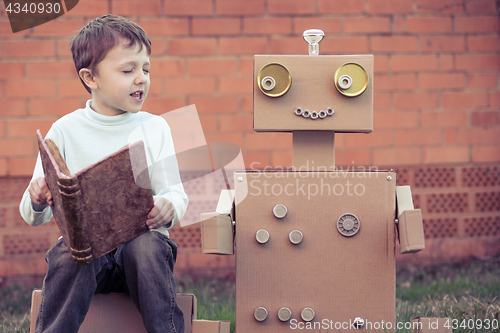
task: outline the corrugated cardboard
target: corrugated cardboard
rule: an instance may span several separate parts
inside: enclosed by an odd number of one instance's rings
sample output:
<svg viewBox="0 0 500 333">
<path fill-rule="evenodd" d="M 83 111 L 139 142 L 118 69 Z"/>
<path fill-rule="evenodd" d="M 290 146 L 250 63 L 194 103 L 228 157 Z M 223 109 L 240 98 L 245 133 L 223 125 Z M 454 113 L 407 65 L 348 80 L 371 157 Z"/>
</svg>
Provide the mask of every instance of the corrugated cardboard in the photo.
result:
<svg viewBox="0 0 500 333">
<path fill-rule="evenodd" d="M 192 327 L 192 333 L 229 333 L 230 331 L 230 322 L 228 321 L 218 321 L 198 320 L 193 320 Z"/>
<path fill-rule="evenodd" d="M 257 80 L 254 80 L 254 130 L 261 131 L 325 130 L 339 132 L 372 132 L 373 128 L 373 55 L 321 55 L 317 56 L 301 55 L 255 55 L 254 60 L 254 78 L 257 78 L 261 68 L 270 63 L 278 63 L 284 65 L 291 72 L 292 82 L 289 91 L 281 97 L 268 97 L 260 91 Z M 368 72 L 369 80 L 366 90 L 359 97 L 346 97 L 339 93 L 335 87 L 334 76 L 337 69 L 344 64 L 349 62 L 359 63 Z M 314 120 L 295 115 L 294 110 L 298 107 L 312 111 L 326 110 L 330 106 L 336 112 L 331 116 Z"/>
<path fill-rule="evenodd" d="M 248 194 L 236 207 L 237 222 L 236 263 L 236 333 L 268 332 L 277 333 L 290 333 L 294 321 L 303 325 L 300 312 L 307 306 L 315 311 L 314 323 L 321 324 L 324 320 L 343 323 L 348 323 L 359 316 L 372 322 L 395 322 L 395 188 L 396 178 L 394 172 L 269 172 L 255 171 L 251 172 L 236 172 L 235 178 L 242 177 L 242 182 L 236 181 L 236 196 L 245 192 L 241 184 L 248 183 Z M 360 221 L 360 231 L 352 237 L 342 236 L 337 229 L 337 220 L 345 213 L 354 214 Z M 288 211 L 284 218 L 278 219 L 273 215 L 273 207 L 278 204 L 284 204 Z M 259 244 L 254 235 L 261 229 L 269 231 L 270 239 L 266 244 Z M 265 307 L 269 314 L 262 323 L 254 319 L 254 310 L 259 307 Z M 289 308 L 292 313 L 291 320 L 282 323 L 276 314 L 283 307 Z M 303 235 L 302 243 L 295 245 L 289 239 L 289 232 L 299 230 Z M 347 329 L 341 332 L 360 331 Z"/>
<path fill-rule="evenodd" d="M 425 249 L 425 239 L 423 231 L 423 224 L 421 210 L 419 209 L 414 209 L 410 186 L 397 186 L 396 189 L 399 239 L 401 247 L 401 254 L 414 253 L 418 252 L 421 250 Z"/>
<path fill-rule="evenodd" d="M 329 131 L 293 131 L 293 167 L 298 171 L 318 170 L 325 171 L 333 171 L 335 164 L 335 150 L 334 146 L 335 138 L 335 132 Z"/>
<path fill-rule="evenodd" d="M 411 320 L 412 326 L 411 333 L 452 333 L 452 322 L 450 318 L 423 317 L 416 317 Z"/>
<path fill-rule="evenodd" d="M 79 332 L 84 333 L 107 333 L 111 332 L 130 333 L 147 333 L 143 323 L 142 318 L 129 295 L 123 294 L 96 294 L 93 299 L 85 319 L 80 327 Z M 195 296 L 191 294 L 177 294 L 177 302 L 184 314 L 185 328 L 185 333 L 192 333 L 191 324 L 193 319 L 196 319 L 197 300 Z M 30 333 L 34 333 L 37 315 L 41 298 L 41 290 L 33 290 L 32 296 Z"/>
<path fill-rule="evenodd" d="M 235 195 L 234 190 L 222 190 L 219 199 L 216 209 L 216 213 L 223 215 L 229 215 L 234 221 L 234 199 Z"/>
<path fill-rule="evenodd" d="M 216 213 L 201 213 L 201 231 L 202 253 L 217 254 L 234 254 L 233 238 L 234 239 L 232 220 L 229 215 L 221 215 L 215 212 Z"/>
</svg>

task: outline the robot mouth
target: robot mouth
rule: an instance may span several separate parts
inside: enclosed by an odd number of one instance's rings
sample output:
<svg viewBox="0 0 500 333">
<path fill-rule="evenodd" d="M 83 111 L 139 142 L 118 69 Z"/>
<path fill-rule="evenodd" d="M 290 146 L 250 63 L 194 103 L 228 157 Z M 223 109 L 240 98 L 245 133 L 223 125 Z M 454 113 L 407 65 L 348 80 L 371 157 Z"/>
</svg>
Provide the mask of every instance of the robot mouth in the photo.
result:
<svg viewBox="0 0 500 333">
<path fill-rule="evenodd" d="M 334 114 L 334 110 L 332 107 L 328 107 L 326 110 L 314 111 L 310 111 L 306 109 L 300 108 L 302 107 L 297 107 L 294 111 L 295 115 L 304 117 L 305 118 L 309 118 L 315 120 L 319 118 L 319 119 L 323 119 Z"/>
</svg>

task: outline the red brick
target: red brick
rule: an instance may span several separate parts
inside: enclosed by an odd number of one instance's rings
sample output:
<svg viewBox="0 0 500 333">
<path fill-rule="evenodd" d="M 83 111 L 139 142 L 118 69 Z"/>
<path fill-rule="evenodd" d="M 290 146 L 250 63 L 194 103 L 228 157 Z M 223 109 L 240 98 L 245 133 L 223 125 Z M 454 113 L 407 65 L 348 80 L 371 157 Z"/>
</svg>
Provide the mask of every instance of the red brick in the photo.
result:
<svg viewBox="0 0 500 333">
<path fill-rule="evenodd" d="M 193 94 L 209 94 L 215 92 L 215 82 L 213 78 L 165 78 L 166 88 L 166 93 L 170 95 L 175 94 L 186 94 L 184 95 Z"/>
<path fill-rule="evenodd" d="M 458 131 L 454 129 L 449 129 L 444 131 L 445 144 L 448 145 L 454 145 L 458 144 Z"/>
<path fill-rule="evenodd" d="M 220 54 L 227 55 L 258 54 L 262 54 L 267 53 L 267 38 L 263 37 L 241 37 L 239 38 L 220 38 L 219 44 L 220 50 Z"/>
<path fill-rule="evenodd" d="M 392 148 L 390 149 L 379 149 L 373 150 L 373 165 L 381 167 L 388 166 L 404 165 L 421 164 L 421 148 Z"/>
<path fill-rule="evenodd" d="M 371 165 L 371 158 L 369 150 L 337 150 L 335 153 L 335 162 L 336 166 L 348 166 L 352 167 L 354 165 Z"/>
<path fill-rule="evenodd" d="M 467 74 L 467 87 L 472 88 L 494 88 L 497 86 L 498 78 L 498 73 L 474 73 L 470 74 Z"/>
<path fill-rule="evenodd" d="M 216 0 L 216 10 L 217 14 L 222 15 L 255 15 L 264 14 L 264 0 L 254 0 L 250 1 L 246 0 Z"/>
<path fill-rule="evenodd" d="M 315 0 L 267 0 L 268 12 L 270 14 L 310 14 L 315 13 Z"/>
<path fill-rule="evenodd" d="M 152 76 L 150 80 L 150 82 L 151 82 L 149 91 L 148 96 L 149 97 L 160 95 L 162 95 L 164 92 L 164 87 L 165 85 L 161 77 L 160 78 L 153 76 Z"/>
<path fill-rule="evenodd" d="M 420 89 L 425 90 L 441 90 L 446 89 L 461 88 L 465 87 L 465 75 L 460 73 L 449 73 L 451 74 L 443 73 L 423 73 L 419 75 L 418 81 L 419 83 L 418 85 Z"/>
<path fill-rule="evenodd" d="M 29 112 L 30 116 L 61 116 L 69 113 L 80 108 L 85 107 L 85 104 L 78 99 L 61 99 L 31 99 L 30 101 Z M 91 95 L 88 95 L 90 100 Z"/>
<path fill-rule="evenodd" d="M 218 79 L 218 93 L 223 94 L 242 94 L 249 93 L 253 92 L 253 77 L 223 77 Z"/>
<path fill-rule="evenodd" d="M 11 24 L 7 21 L 2 21 L 4 22 L 0 22 L 0 37 L 5 38 L 17 38 L 26 37 L 31 34 L 30 29 L 29 29 L 15 33 L 15 35 L 12 31 Z"/>
<path fill-rule="evenodd" d="M 301 42 L 299 37 L 278 37 L 274 38 L 271 38 L 270 45 L 270 54 L 297 54 L 308 55 L 308 47 L 305 42 Z M 324 40 L 320 45 L 320 53 L 323 54 L 322 47 Z"/>
<path fill-rule="evenodd" d="M 435 145 L 439 145 L 441 142 L 441 130 L 412 130 L 396 131 L 396 146 L 414 146 Z"/>
<path fill-rule="evenodd" d="M 374 87 L 377 91 L 414 90 L 416 87 L 416 74 L 404 74 L 384 75 L 380 74 L 375 77 L 374 82 Z"/>
<path fill-rule="evenodd" d="M 65 98 L 68 97 L 74 98 L 77 97 L 86 99 L 90 99 L 91 96 L 84 87 L 80 80 L 76 79 L 69 80 L 59 80 L 58 85 L 59 97 Z M 45 97 L 50 97 L 49 95 Z"/>
<path fill-rule="evenodd" d="M 489 14 L 496 15 L 498 14 L 498 10 L 497 1 L 493 0 L 481 0 L 477 1 L 473 1 L 467 2 L 465 4 L 465 10 L 467 14 Z"/>
<path fill-rule="evenodd" d="M 500 131 L 493 129 L 487 129 L 481 128 L 483 129 L 463 129 L 459 131 L 459 144 L 470 145 L 487 144 L 496 143 L 500 142 Z"/>
<path fill-rule="evenodd" d="M 397 109 L 416 109 L 437 108 L 439 105 L 439 93 L 394 93 L 394 107 Z"/>
<path fill-rule="evenodd" d="M 452 55 L 441 54 L 440 56 L 439 54 L 439 69 L 442 71 L 446 71 L 455 69 L 455 63 L 454 56 Z"/>
<path fill-rule="evenodd" d="M 179 15 L 186 16 L 190 16 L 209 15 L 213 14 L 213 2 L 204 0 L 181 0 L 183 1 L 175 0 L 165 0 L 165 14 L 168 16 L 175 16 Z"/>
<path fill-rule="evenodd" d="M 10 158 L 8 168 L 9 166 L 9 176 L 30 176 L 33 174 L 34 166 L 36 162 L 36 158 Z"/>
<path fill-rule="evenodd" d="M 27 68 L 28 77 L 37 78 L 63 77 L 70 77 L 77 78 L 78 76 L 73 62 L 67 61 L 68 62 L 62 61 L 52 62 L 32 62 L 28 63 L 28 70 Z"/>
<path fill-rule="evenodd" d="M 247 74 L 252 75 L 254 71 L 253 66 L 254 68 L 254 61 L 253 57 L 251 58 L 240 58 L 240 66 L 239 64 L 240 74 L 244 75 L 245 74 Z"/>
<path fill-rule="evenodd" d="M 30 137 L 34 137 L 37 129 L 44 133 L 48 132 L 48 131 L 55 119 L 51 120 L 42 120 L 38 119 L 36 120 L 14 120 L 8 121 L 8 129 L 9 137 L 11 138 Z"/>
<path fill-rule="evenodd" d="M 266 35 L 279 34 L 290 34 L 292 29 L 292 22 L 290 18 L 272 17 L 253 17 L 251 18 L 245 18 L 243 22 L 243 33 L 248 34 L 262 34 Z"/>
<path fill-rule="evenodd" d="M 202 114 L 209 113 L 217 114 L 232 113 L 236 113 L 238 109 L 238 97 L 190 97 L 189 100 L 189 104 L 195 104 L 197 109 L 198 113 Z"/>
<path fill-rule="evenodd" d="M 273 158 L 273 164 L 270 163 L 270 157 L 268 152 L 257 153 L 253 153 L 245 152 L 243 155 L 245 166 L 247 170 L 261 170 L 272 165 L 276 165 Z M 281 159 L 283 152 L 278 152 L 277 161 L 278 163 L 283 160 Z M 291 161 L 291 155 L 290 157 L 290 163 Z M 274 158 L 274 153 L 273 156 Z"/>
<path fill-rule="evenodd" d="M 371 14 L 394 14 L 413 13 L 414 9 L 413 6 L 415 1 L 411 0 L 368 0 L 369 11 L 367 11 Z"/>
<path fill-rule="evenodd" d="M 452 111 L 454 112 L 439 112 L 433 111 L 431 112 L 422 112 L 421 114 L 422 128 L 451 128 L 462 127 L 467 125 L 467 112 Z"/>
<path fill-rule="evenodd" d="M 3 158 L 0 158 L 0 176 L 7 176 L 8 174 L 8 166 L 7 159 Z"/>
<path fill-rule="evenodd" d="M 461 36 L 420 36 L 420 50 L 423 52 L 452 52 L 465 51 L 465 38 Z"/>
<path fill-rule="evenodd" d="M 452 28 L 452 21 L 451 17 L 409 17 L 406 22 L 407 32 L 416 34 L 423 33 L 447 33 L 451 32 Z"/>
<path fill-rule="evenodd" d="M 374 73 L 387 73 L 389 69 L 389 57 L 384 55 L 376 55 L 374 58 Z"/>
<path fill-rule="evenodd" d="M 55 43 L 52 41 L 40 41 L 27 40 L 23 41 L 19 41 L 5 42 L 5 58 L 31 58 L 54 57 L 55 55 Z"/>
<path fill-rule="evenodd" d="M 471 115 L 471 125 L 474 126 L 495 126 L 500 125 L 500 115 L 499 111 L 485 111 L 483 112 L 472 112 Z"/>
<path fill-rule="evenodd" d="M 319 13 L 347 14 L 360 13 L 365 13 L 365 0 L 351 0 L 347 1 L 341 0 L 319 0 L 318 5 Z"/>
<path fill-rule="evenodd" d="M 406 17 L 400 17 L 398 16 L 393 18 L 393 30 L 392 32 L 396 34 L 397 33 L 406 33 Z"/>
<path fill-rule="evenodd" d="M 154 59 L 150 62 L 152 63 L 151 70 L 151 75 L 155 77 L 160 76 L 177 76 L 185 74 L 185 60 L 179 59 Z"/>
<path fill-rule="evenodd" d="M 242 96 L 241 99 L 241 111 L 246 112 L 253 112 L 253 95 L 249 94 L 250 95 Z M 500 97 L 499 100 L 500 102 Z"/>
<path fill-rule="evenodd" d="M 7 97 L 48 97 L 56 95 L 56 85 L 54 81 L 13 81 L 9 82 L 6 82 L 5 91 Z"/>
<path fill-rule="evenodd" d="M 245 143 L 244 150 L 257 151 L 268 151 L 271 141 L 273 150 L 284 149 L 292 149 L 292 133 L 265 132 L 261 133 L 255 133 L 251 132 L 245 134 Z"/>
<path fill-rule="evenodd" d="M 218 131 L 218 117 L 216 116 L 199 116 L 200 121 L 204 133 L 213 133 Z"/>
<path fill-rule="evenodd" d="M 469 147 L 452 147 L 446 146 L 448 147 L 427 148 L 423 148 L 423 163 L 426 164 L 451 163 L 464 163 L 470 161 L 469 154 Z"/>
<path fill-rule="evenodd" d="M 320 45 L 320 54 L 359 54 L 368 53 L 368 36 L 353 36 L 351 37 L 336 37 L 326 38 Z M 307 43 L 306 46 L 303 53 L 307 54 Z"/>
<path fill-rule="evenodd" d="M 21 62 L 2 62 L 4 63 L 0 63 L 0 79 L 2 79 L 23 78 L 25 75 L 25 63 Z"/>
<path fill-rule="evenodd" d="M 387 110 L 391 109 L 391 94 L 389 93 L 374 93 L 374 99 L 373 106 L 374 110 Z"/>
<path fill-rule="evenodd" d="M 158 15 L 161 11 L 161 1 L 159 0 L 138 1 L 134 0 L 112 0 L 111 2 L 112 14 L 124 16 L 135 15 Z"/>
<path fill-rule="evenodd" d="M 65 14 L 65 17 L 79 17 L 83 16 L 90 17 L 96 17 L 100 16 L 104 13 L 106 13 L 109 11 L 108 6 L 108 2 L 100 0 L 87 0 L 83 1 L 79 1 L 77 6 Z"/>
<path fill-rule="evenodd" d="M 192 31 L 193 35 L 239 35 L 241 31 L 241 26 L 239 18 L 193 18 L 192 23 Z"/>
<path fill-rule="evenodd" d="M 495 107 L 500 107 L 500 92 L 490 92 L 489 96 L 490 100 L 490 106 Z"/>
<path fill-rule="evenodd" d="M 369 134 L 353 133 L 349 133 L 345 135 L 345 148 L 358 148 L 381 147 L 388 147 L 394 145 L 393 132 L 391 131 L 375 131 Z"/>
<path fill-rule="evenodd" d="M 178 109 L 184 107 L 188 105 L 187 98 L 181 97 L 176 98 L 172 98 L 158 97 L 159 98 L 152 97 L 148 97 L 145 102 L 142 109 L 150 113 L 157 115 L 162 115 L 170 111 Z"/>
<path fill-rule="evenodd" d="M 1 101 L 2 105 L 2 111 L 0 112 L 1 116 L 5 117 L 6 116 L 25 116 L 27 113 L 27 105 L 26 100 L 22 99 L 16 100 L 18 99 L 12 99 L 8 100 L 5 100 Z"/>
<path fill-rule="evenodd" d="M 449 0 L 417 0 L 416 6 L 418 13 L 422 13 L 429 14 L 438 15 L 463 14 L 463 7 L 461 3 L 454 3 Z"/>
<path fill-rule="evenodd" d="M 209 142 L 231 142 L 236 144 L 240 147 L 244 146 L 243 145 L 243 139 L 242 134 L 206 134 L 206 141 Z"/>
<path fill-rule="evenodd" d="M 329 34 L 336 34 L 341 32 L 341 19 L 340 18 L 312 16 L 314 17 L 295 17 L 293 20 L 293 32 L 298 35 L 301 36 L 304 31 L 310 29 L 313 27 L 323 30 L 326 36 L 326 38 L 330 38 Z"/>
<path fill-rule="evenodd" d="M 355 17 L 351 18 L 346 16 L 344 19 L 344 32 L 348 34 L 354 34 L 365 33 L 369 34 L 386 33 L 391 32 L 391 22 L 389 17 Z"/>
<path fill-rule="evenodd" d="M 57 56 L 60 58 L 67 57 L 68 59 L 72 59 L 72 55 L 70 51 L 70 47 L 69 42 L 66 38 L 66 40 L 61 40 L 56 42 L 57 44 L 56 48 L 57 50 Z"/>
<path fill-rule="evenodd" d="M 393 72 L 416 71 L 425 71 L 436 70 L 438 66 L 437 57 L 436 55 L 392 55 L 391 60 L 391 68 Z"/>
<path fill-rule="evenodd" d="M 478 33 L 485 32 L 498 33 L 500 25 L 499 24 L 498 16 L 496 15 L 494 16 L 472 17 L 455 17 L 454 25 L 456 33 Z"/>
<path fill-rule="evenodd" d="M 292 166 L 293 162 L 293 155 L 291 151 L 272 151 L 271 156 L 272 163 L 266 165 L 270 165 L 274 168 L 281 169 L 287 169 L 287 168 Z M 262 164 L 263 167 L 266 164 Z"/>
<path fill-rule="evenodd" d="M 473 147 L 472 150 L 472 161 L 477 163 L 494 162 L 500 162 L 500 147 L 496 146 L 487 146 L 485 147 Z"/>
<path fill-rule="evenodd" d="M 170 36 L 189 35 L 189 20 L 186 18 L 154 18 L 148 19 L 140 18 L 140 25 L 149 36 L 153 36 L 157 35 L 164 36 Z"/>
<path fill-rule="evenodd" d="M 168 41 L 168 55 L 212 55 L 216 54 L 216 38 L 173 38 Z"/>
<path fill-rule="evenodd" d="M 413 36 L 375 36 L 370 37 L 371 43 L 370 41 L 371 52 L 415 52 L 417 49 L 417 38 Z"/>
<path fill-rule="evenodd" d="M 165 40 L 162 38 L 158 38 L 150 37 L 151 43 L 151 56 L 162 55 L 166 54 L 166 47 L 165 49 L 166 44 Z"/>
<path fill-rule="evenodd" d="M 35 151 L 35 141 L 26 139 L 18 139 L 14 140 L 0 140 L 0 156 L 9 157 L 13 157 L 29 155 L 34 155 Z"/>
<path fill-rule="evenodd" d="M 443 94 L 443 106 L 446 108 L 460 108 L 475 107 L 488 106 L 488 94 L 485 92 L 449 92 Z"/>
<path fill-rule="evenodd" d="M 245 115 L 243 116 L 239 115 L 237 116 L 220 116 L 219 118 L 220 130 L 224 132 L 228 132 L 235 131 L 239 132 L 242 131 L 253 131 L 253 115 Z"/>
<path fill-rule="evenodd" d="M 188 62 L 188 72 L 190 76 L 208 76 L 206 75 L 220 76 L 237 73 L 237 60 L 234 58 L 226 58 L 222 59 L 214 58 L 210 59 L 204 58 L 202 59 L 190 59 Z"/>
<path fill-rule="evenodd" d="M 418 127 L 419 123 L 419 113 L 416 111 L 406 111 L 402 112 L 382 112 L 374 113 L 374 130 L 377 131 L 381 129 L 398 128 L 414 128 Z"/>
<path fill-rule="evenodd" d="M 500 41 L 497 35 L 485 35 L 481 36 L 468 36 L 467 40 L 468 50 L 471 52 L 480 51 L 478 52 L 485 51 L 498 51 L 500 48 Z"/>
<path fill-rule="evenodd" d="M 33 35 L 37 37 L 66 37 L 66 38 L 74 34 L 82 28 L 87 22 L 81 19 L 71 20 L 61 20 L 57 19 L 32 28 L 33 30 Z"/>
</svg>

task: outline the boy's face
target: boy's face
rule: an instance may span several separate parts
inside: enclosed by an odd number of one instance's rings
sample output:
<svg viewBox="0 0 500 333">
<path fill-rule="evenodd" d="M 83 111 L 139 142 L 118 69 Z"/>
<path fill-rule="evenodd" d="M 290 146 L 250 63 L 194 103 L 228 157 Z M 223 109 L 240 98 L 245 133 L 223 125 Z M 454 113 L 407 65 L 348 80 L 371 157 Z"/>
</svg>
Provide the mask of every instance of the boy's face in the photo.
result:
<svg viewBox="0 0 500 333">
<path fill-rule="evenodd" d="M 112 116 L 128 112 L 135 113 L 140 111 L 149 91 L 150 82 L 149 73 L 150 67 L 149 56 L 144 45 L 140 51 L 140 46 L 137 42 L 133 47 L 127 47 L 128 41 L 121 38 L 118 44 L 110 50 L 103 60 L 97 64 L 95 73 L 93 74 L 96 89 L 92 89 L 92 109 L 97 112 L 104 115 Z"/>
</svg>

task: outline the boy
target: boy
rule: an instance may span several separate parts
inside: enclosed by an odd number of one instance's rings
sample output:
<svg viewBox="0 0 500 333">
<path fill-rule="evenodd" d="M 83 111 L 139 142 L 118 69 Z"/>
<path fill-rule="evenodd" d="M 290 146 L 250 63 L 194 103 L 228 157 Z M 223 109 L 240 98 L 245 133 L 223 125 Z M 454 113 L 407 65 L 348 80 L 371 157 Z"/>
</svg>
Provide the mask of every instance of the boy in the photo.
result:
<svg viewBox="0 0 500 333">
<path fill-rule="evenodd" d="M 129 292 L 141 314 L 147 332 L 184 332 L 183 315 L 176 302 L 176 288 L 173 270 L 177 247 L 168 237 L 167 229 L 175 225 L 183 216 L 187 207 L 188 200 L 180 180 L 177 162 L 164 165 L 173 159 L 164 159 L 175 154 L 169 126 L 163 118 L 139 111 L 148 93 L 150 82 L 149 78 L 151 43 L 144 31 L 136 24 L 122 17 L 111 15 L 106 15 L 93 20 L 81 29 L 71 42 L 71 50 L 77 71 L 84 86 L 91 94 L 91 100 L 87 101 L 85 108 L 77 110 L 57 120 L 47 134 L 57 145 L 71 173 L 75 173 L 111 154 L 131 142 L 143 140 L 146 146 L 147 157 L 152 176 L 151 180 L 154 197 L 154 206 L 149 213 L 147 223 L 149 231 L 85 266 L 77 266 L 62 238 L 46 253 L 48 269 L 43 285 L 42 296 L 35 333 L 50 332 L 66 333 L 77 332 L 88 310 L 94 293 Z M 53 201 L 44 179 L 40 158 L 38 157 L 32 181 L 23 196 L 20 206 L 21 214 L 28 224 L 36 226 L 48 222 L 52 216 L 51 206 Z"/>
</svg>

